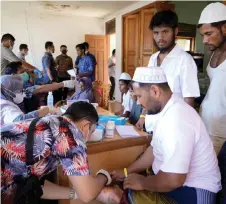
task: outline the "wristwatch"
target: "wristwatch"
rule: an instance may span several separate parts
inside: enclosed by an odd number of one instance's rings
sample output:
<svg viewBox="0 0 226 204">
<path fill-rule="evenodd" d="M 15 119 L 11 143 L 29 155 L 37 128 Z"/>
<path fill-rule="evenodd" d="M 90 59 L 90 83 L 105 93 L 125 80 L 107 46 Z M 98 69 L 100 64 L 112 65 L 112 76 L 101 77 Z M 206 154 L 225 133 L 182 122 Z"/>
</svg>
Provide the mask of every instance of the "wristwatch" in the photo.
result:
<svg viewBox="0 0 226 204">
<path fill-rule="evenodd" d="M 106 170 L 103 169 L 99 170 L 96 174 L 96 175 L 101 174 L 105 176 L 108 180 L 106 185 L 110 185 L 112 181 L 110 174 L 109 174 Z"/>
</svg>

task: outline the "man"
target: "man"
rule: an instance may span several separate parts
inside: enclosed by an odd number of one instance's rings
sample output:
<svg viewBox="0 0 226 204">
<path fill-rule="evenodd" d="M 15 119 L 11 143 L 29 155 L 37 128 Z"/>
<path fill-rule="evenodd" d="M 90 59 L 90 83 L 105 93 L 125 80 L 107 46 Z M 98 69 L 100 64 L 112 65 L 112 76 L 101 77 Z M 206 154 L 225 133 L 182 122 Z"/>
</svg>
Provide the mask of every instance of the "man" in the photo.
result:
<svg viewBox="0 0 226 204">
<path fill-rule="evenodd" d="M 226 6 L 221 3 L 211 3 L 202 11 L 198 27 L 200 32 L 203 37 L 203 42 L 213 54 L 207 67 L 207 72 L 210 79 L 210 86 L 208 91 L 201 105 L 200 115 L 204 122 L 206 126 L 210 136 L 214 144 L 217 153 L 226 139 L 226 85 L 225 81 L 226 77 Z"/>
<path fill-rule="evenodd" d="M 112 52 L 112 56 L 109 58 L 108 63 L 108 67 L 109 79 L 111 83 L 111 87 L 109 97 L 110 95 L 110 100 L 114 100 L 115 83 L 115 73 L 116 65 L 116 61 L 115 54 L 116 56 L 116 52 L 115 48 Z"/>
<path fill-rule="evenodd" d="M 83 77 L 87 77 L 91 79 L 91 81 L 94 81 L 95 79 L 95 66 L 94 62 L 90 56 L 85 54 L 85 46 L 83 44 L 79 44 L 76 46 L 77 54 L 80 58 L 78 65 L 78 70 L 77 79 L 79 79 Z"/>
<path fill-rule="evenodd" d="M 163 193 L 175 201 L 180 204 L 215 204 L 216 194 L 221 188 L 220 181 L 220 174 L 217 160 L 212 143 L 209 137 L 204 124 L 195 110 L 183 100 L 175 94 L 173 94 L 167 82 L 166 76 L 163 70 L 158 67 L 153 67 L 149 68 L 137 68 L 133 78 L 133 85 L 134 93 L 137 97 L 138 101 L 137 103 L 142 105 L 146 109 L 148 114 L 159 114 L 159 120 L 154 128 L 154 132 L 151 144 L 140 158 L 128 167 L 128 176 L 124 181 L 124 189 L 130 189 L 138 191 L 155 192 Z M 144 171 L 151 166 L 155 175 L 145 177 L 138 174 Z M 112 173 L 114 179 L 124 179 L 124 175 L 123 170 L 117 170 Z"/>
<path fill-rule="evenodd" d="M 73 62 L 71 57 L 67 55 L 67 46 L 65 45 L 61 45 L 60 50 L 62 54 L 56 57 L 56 62 L 57 68 L 58 82 L 61 82 L 65 80 L 70 80 L 70 76 L 67 72 L 68 70 L 73 69 Z M 67 88 L 62 88 L 60 91 L 60 92 L 62 96 L 62 100 L 65 100 L 67 98 L 68 90 Z"/>
<path fill-rule="evenodd" d="M 24 61 L 25 61 L 25 57 L 28 53 L 28 45 L 26 44 L 22 44 L 19 46 L 19 50 L 20 50 L 17 56 L 18 58 Z"/>
<path fill-rule="evenodd" d="M 16 61 L 21 61 L 21 59 L 20 59 L 14 54 L 12 50 L 15 43 L 15 38 L 10 34 L 5 34 L 2 36 L 1 43 L 1 75 L 4 75 L 5 73 L 5 67 L 6 67 L 8 63 Z M 22 66 L 25 72 L 26 71 L 27 71 L 35 69 L 36 68 L 29 64 L 24 61 L 22 61 Z"/>
<path fill-rule="evenodd" d="M 168 82 L 172 92 L 176 94 L 180 97 L 184 98 L 185 102 L 194 107 L 194 98 L 200 96 L 199 86 L 197 76 L 197 67 L 192 57 L 178 46 L 175 42 L 175 39 L 178 32 L 178 18 L 176 14 L 172 11 L 168 10 L 169 11 L 161 11 L 155 14 L 151 20 L 149 28 L 152 30 L 155 44 L 159 51 L 151 56 L 148 67 L 155 66 L 159 66 L 163 69 L 166 74 Z M 155 121 L 154 117 L 150 116 L 146 116 L 145 125 L 149 132 L 152 130 L 153 122 L 150 121 Z M 137 126 L 141 128 L 143 127 L 144 117 L 138 122 Z"/>
</svg>

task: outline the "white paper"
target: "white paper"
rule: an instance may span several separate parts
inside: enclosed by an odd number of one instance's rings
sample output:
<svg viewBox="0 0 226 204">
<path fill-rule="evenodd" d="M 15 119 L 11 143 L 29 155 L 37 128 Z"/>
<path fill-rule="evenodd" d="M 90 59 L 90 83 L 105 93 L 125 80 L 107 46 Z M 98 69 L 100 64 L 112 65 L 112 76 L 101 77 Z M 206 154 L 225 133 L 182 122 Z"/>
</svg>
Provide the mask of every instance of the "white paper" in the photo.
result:
<svg viewBox="0 0 226 204">
<path fill-rule="evenodd" d="M 69 70 L 67 71 L 70 76 L 75 77 L 76 77 L 76 74 L 74 69 Z"/>
<path fill-rule="evenodd" d="M 136 137 L 140 136 L 134 128 L 133 126 L 122 125 L 118 125 L 117 127 L 116 125 L 116 129 L 120 136 L 123 137 Z"/>
</svg>

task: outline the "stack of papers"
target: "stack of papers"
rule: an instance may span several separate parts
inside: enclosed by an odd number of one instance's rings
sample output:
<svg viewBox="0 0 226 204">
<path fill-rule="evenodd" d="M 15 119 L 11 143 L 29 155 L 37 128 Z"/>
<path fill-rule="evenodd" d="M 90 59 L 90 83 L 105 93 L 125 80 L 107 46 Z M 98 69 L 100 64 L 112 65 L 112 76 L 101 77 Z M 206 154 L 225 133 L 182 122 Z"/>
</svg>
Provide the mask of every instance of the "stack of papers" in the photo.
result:
<svg viewBox="0 0 226 204">
<path fill-rule="evenodd" d="M 140 136 L 134 128 L 133 126 L 121 125 L 117 125 L 116 128 L 117 131 L 121 137 L 126 137 L 124 138 L 129 137 L 136 137 Z"/>
</svg>

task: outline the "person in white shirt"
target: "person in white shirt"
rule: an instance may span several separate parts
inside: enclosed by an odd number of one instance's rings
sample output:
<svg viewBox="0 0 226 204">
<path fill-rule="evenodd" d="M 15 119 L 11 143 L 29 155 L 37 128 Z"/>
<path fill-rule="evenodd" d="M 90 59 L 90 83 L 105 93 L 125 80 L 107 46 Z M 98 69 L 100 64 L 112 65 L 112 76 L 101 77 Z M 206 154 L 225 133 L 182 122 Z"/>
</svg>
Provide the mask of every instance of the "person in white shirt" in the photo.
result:
<svg viewBox="0 0 226 204">
<path fill-rule="evenodd" d="M 166 76 L 163 70 L 159 67 L 152 67 L 150 68 L 137 68 L 133 78 L 133 85 L 134 93 L 137 97 L 137 103 L 142 105 L 146 109 L 149 114 L 159 114 L 158 122 L 154 128 L 153 136 L 151 144 L 140 158 L 128 167 L 128 176 L 124 181 L 124 189 L 132 189 L 132 199 L 134 191 L 145 191 L 144 194 L 151 195 L 147 192 L 159 192 L 173 199 L 176 203 L 191 204 L 214 204 L 216 201 L 216 194 L 221 188 L 219 167 L 213 145 L 203 122 L 196 111 L 181 98 L 173 94 L 167 82 Z M 117 180 L 125 178 L 123 170 L 116 170 L 112 172 L 112 178 Z M 138 175 L 151 166 L 155 175 L 148 176 Z"/>
<path fill-rule="evenodd" d="M 109 79 L 111 83 L 111 84 L 110 95 L 109 93 L 110 100 L 114 100 L 115 83 L 115 75 L 116 63 L 116 59 L 115 54 L 116 56 L 116 51 L 115 48 L 112 52 L 112 56 L 108 59 L 108 67 Z"/>
<path fill-rule="evenodd" d="M 116 113 L 116 115 L 120 115 L 120 116 L 128 118 L 132 109 L 133 103 L 133 99 L 131 97 L 129 89 L 131 81 L 131 78 L 129 74 L 127 73 L 123 73 L 120 75 L 119 82 L 119 87 L 120 91 L 123 95 L 123 100 L 122 104 L 123 110 L 119 111 L 121 112 Z"/>
<path fill-rule="evenodd" d="M 148 67 L 155 66 L 159 66 L 163 69 L 165 73 L 170 87 L 172 92 L 180 97 L 184 98 L 185 102 L 194 107 L 194 99 L 200 96 L 200 93 L 197 75 L 197 67 L 191 55 L 190 55 L 179 47 L 175 42 L 176 36 L 178 33 L 178 18 L 175 12 L 168 10 L 166 11 L 161 11 L 155 14 L 152 19 L 149 27 L 153 34 L 154 42 L 159 51 L 151 56 L 149 62 Z M 156 121 L 155 117 L 147 115 L 146 117 L 145 124 L 147 131 L 152 131 L 154 121 Z M 138 128 L 143 128 L 144 118 L 145 117 L 141 117 L 137 125 Z M 142 116 L 145 114 L 143 111 Z"/>
<path fill-rule="evenodd" d="M 203 43 L 207 46 L 210 51 L 214 51 L 207 67 L 207 73 L 210 79 L 210 85 L 207 93 L 201 105 L 200 111 L 200 115 L 204 122 L 206 126 L 212 140 L 214 144 L 216 151 L 218 152 L 223 144 L 226 140 L 226 81 L 225 83 L 226 77 L 226 7 L 223 3 L 210 3 L 202 12 L 199 20 L 198 27 L 200 32 L 203 37 Z"/>
</svg>

